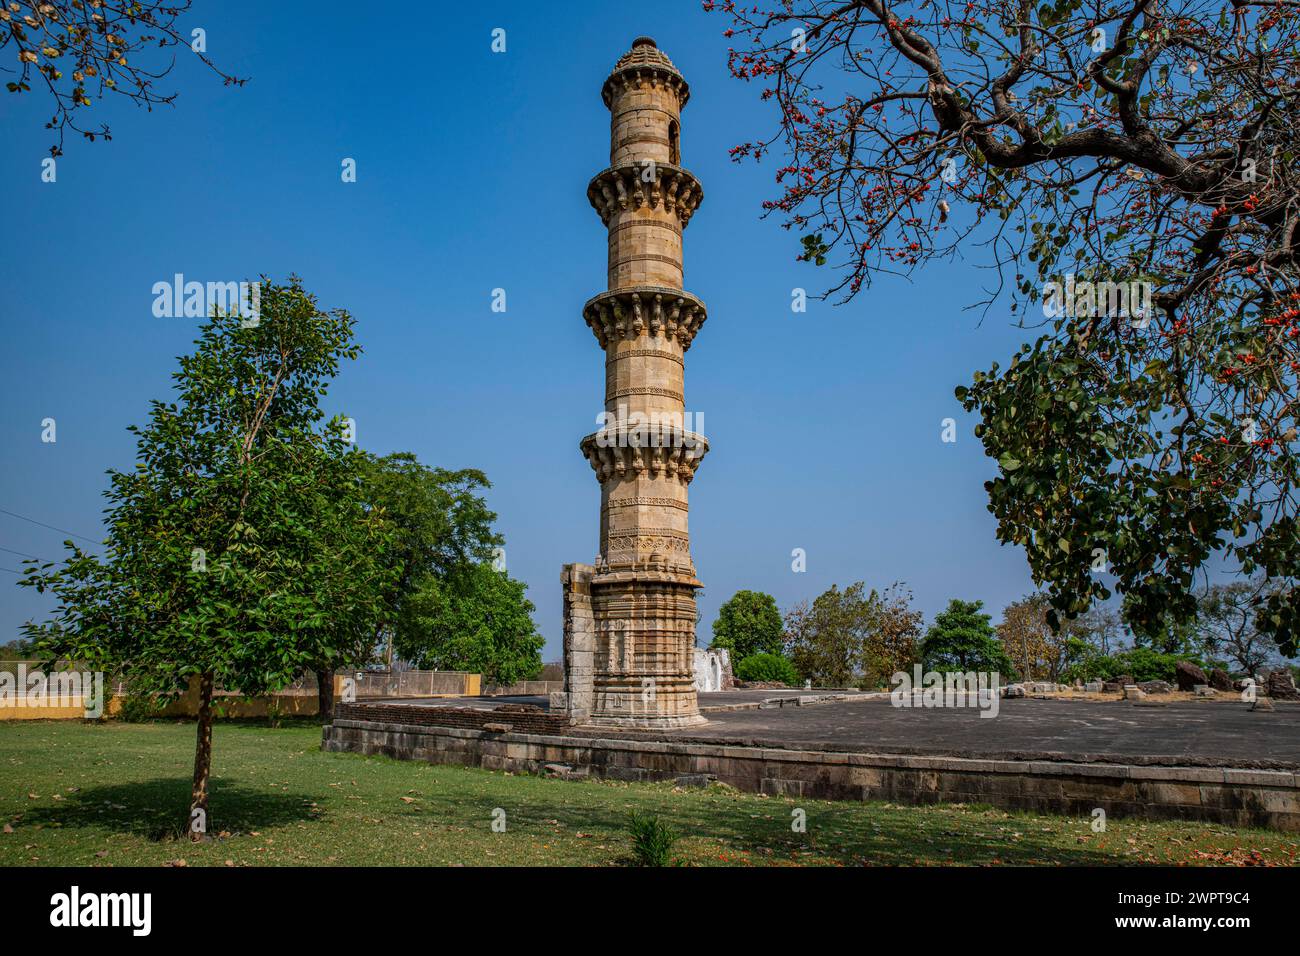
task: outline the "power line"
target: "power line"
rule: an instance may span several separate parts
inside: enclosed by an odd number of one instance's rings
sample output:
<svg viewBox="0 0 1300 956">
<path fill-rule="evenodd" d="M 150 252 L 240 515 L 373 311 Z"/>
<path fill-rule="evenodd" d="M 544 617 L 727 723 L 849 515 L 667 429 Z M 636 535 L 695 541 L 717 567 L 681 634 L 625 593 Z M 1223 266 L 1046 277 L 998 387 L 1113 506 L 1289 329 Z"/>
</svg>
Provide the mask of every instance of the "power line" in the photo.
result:
<svg viewBox="0 0 1300 956">
<path fill-rule="evenodd" d="M 72 532 L 28 517 L 5 509 L 0 508 L 0 513 L 8 515 L 48 529 L 52 530 L 99 545 L 103 543 L 89 537 Z"/>
<path fill-rule="evenodd" d="M 36 556 L 29 553 L 23 552 L 8 548 L 0 547 L 0 551 L 3 551 L 20 556 L 36 560 L 41 560 Z"/>
<path fill-rule="evenodd" d="M 5 571 L 17 575 L 22 576 L 22 572 L 16 571 L 12 569 L 4 567 L 0 567 L 0 570 Z"/>
</svg>

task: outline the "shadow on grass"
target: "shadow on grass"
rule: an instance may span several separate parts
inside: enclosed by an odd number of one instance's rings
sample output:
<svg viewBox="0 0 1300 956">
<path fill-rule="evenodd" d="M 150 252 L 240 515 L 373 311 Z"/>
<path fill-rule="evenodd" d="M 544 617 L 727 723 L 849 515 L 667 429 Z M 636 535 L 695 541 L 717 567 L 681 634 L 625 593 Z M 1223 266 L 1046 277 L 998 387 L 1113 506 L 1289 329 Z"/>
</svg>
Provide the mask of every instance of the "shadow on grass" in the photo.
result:
<svg viewBox="0 0 1300 956">
<path fill-rule="evenodd" d="M 509 813 L 511 830 L 547 836 L 559 825 L 570 831 L 600 831 L 626 840 L 630 851 L 629 811 L 655 814 L 675 831 L 679 840 L 673 856 L 680 856 L 692 840 L 717 841 L 724 858 L 738 863 L 737 854 L 788 861 L 807 854 L 852 865 L 1037 865 L 1059 863 L 1074 866 L 1137 865 L 1078 838 L 1092 832 L 1085 818 L 1039 817 L 974 805 L 902 806 L 889 804 L 780 799 L 737 799 L 734 791 L 709 789 L 677 791 L 665 784 L 622 786 L 534 777 L 488 774 L 489 784 L 467 801 L 464 792 L 442 792 L 437 786 L 424 790 L 419 807 L 409 808 L 410 818 L 481 827 L 487 806 L 500 805 Z M 798 809 L 806 814 L 806 832 L 796 832 L 792 827 Z M 1039 832 L 1046 825 L 1054 832 Z"/>
<path fill-rule="evenodd" d="M 154 841 L 173 840 L 187 836 L 191 788 L 191 780 L 177 777 L 87 788 L 69 795 L 56 806 L 40 806 L 22 814 L 23 825 L 57 826 L 63 829 L 97 829 L 142 837 Z M 308 795 L 247 788 L 236 783 L 222 781 L 211 793 L 208 806 L 213 829 L 235 833 L 315 819 Z"/>
<path fill-rule="evenodd" d="M 221 717 L 213 723 L 218 730 L 223 727 L 272 730 L 302 728 L 319 728 L 331 722 L 315 716 L 290 715 L 273 718 L 269 717 Z M 120 719 L 92 721 L 84 721 L 84 725 L 98 725 L 102 726 L 115 725 L 128 726 L 137 725 L 188 725 L 192 727 L 197 723 L 196 718 L 184 716 L 163 716 L 159 715 L 133 721 Z"/>
</svg>

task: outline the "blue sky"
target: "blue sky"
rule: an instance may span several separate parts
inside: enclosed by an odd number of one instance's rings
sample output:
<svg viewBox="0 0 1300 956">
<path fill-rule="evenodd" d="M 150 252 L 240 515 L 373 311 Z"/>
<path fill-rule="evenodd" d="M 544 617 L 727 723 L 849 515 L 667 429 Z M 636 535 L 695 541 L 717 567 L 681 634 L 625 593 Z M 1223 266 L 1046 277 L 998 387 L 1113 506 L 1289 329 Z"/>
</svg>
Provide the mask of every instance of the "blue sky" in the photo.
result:
<svg viewBox="0 0 1300 956">
<path fill-rule="evenodd" d="M 1004 305 L 985 314 L 963 308 L 980 297 L 978 260 L 931 268 L 911 282 L 886 277 L 843 308 L 810 300 L 807 314 L 791 313 L 791 289 L 821 292 L 831 275 L 796 261 L 797 237 L 758 217 L 778 163 L 733 165 L 727 149 L 773 129 L 773 107 L 726 73 L 725 20 L 690 3 L 412 5 L 384 23 L 324 15 L 315 3 L 197 0 L 188 24 L 206 29 L 209 55 L 249 84 L 230 90 L 184 55 L 166 84 L 181 92 L 175 106 L 147 113 L 124 102 L 95 102 L 115 134 L 112 143 L 69 142 L 52 184 L 39 176 L 50 142 L 47 104 L 0 93 L 0 173 L 6 185 L 6 253 L 0 268 L 0 319 L 3 323 L 0 509 L 98 539 L 107 468 L 131 466 L 135 445 L 125 426 L 145 421 L 149 399 L 167 397 L 176 356 L 189 350 L 197 320 L 154 317 L 152 286 L 178 273 L 202 281 L 299 274 L 324 305 L 352 310 L 365 353 L 335 383 L 326 408 L 355 418 L 359 444 L 377 453 L 409 449 L 429 464 L 486 471 L 511 573 L 527 582 L 549 660 L 560 656 L 560 565 L 596 556 L 600 490 L 576 443 L 593 428 L 603 397 L 603 356 L 579 309 L 605 286 L 606 231 L 584 196 L 588 179 L 608 163 L 609 117 L 598 92 L 612 64 L 640 33 L 654 36 L 693 88 L 682 122 L 682 160 L 704 183 L 705 201 L 685 232 L 686 288 L 707 302 L 710 316 L 687 356 L 687 409 L 702 415 L 711 450 L 691 487 L 692 552 L 703 582 L 701 637 L 707 639 L 719 603 L 742 587 L 772 592 L 783 609 L 834 584 L 908 582 L 928 620 L 952 598 L 981 599 L 993 613 L 1032 588 L 1022 552 L 997 544 L 982 485 L 994 473 L 952 391 L 1026 340 Z M 19 568 L 21 553 L 56 558 L 63 535 L 0 512 L 0 567 Z M 0 571 L 0 642 L 49 606 Z M 942 418 L 958 419 L 957 443 L 940 442 Z M 507 313 L 491 312 L 491 291 L 507 290 Z M 57 420 L 57 443 L 41 442 L 41 421 Z M 506 29 L 507 52 L 491 53 L 491 31 Z M 341 182 L 341 161 L 356 159 L 357 183 Z M 791 549 L 807 551 L 807 572 L 791 571 Z"/>
</svg>

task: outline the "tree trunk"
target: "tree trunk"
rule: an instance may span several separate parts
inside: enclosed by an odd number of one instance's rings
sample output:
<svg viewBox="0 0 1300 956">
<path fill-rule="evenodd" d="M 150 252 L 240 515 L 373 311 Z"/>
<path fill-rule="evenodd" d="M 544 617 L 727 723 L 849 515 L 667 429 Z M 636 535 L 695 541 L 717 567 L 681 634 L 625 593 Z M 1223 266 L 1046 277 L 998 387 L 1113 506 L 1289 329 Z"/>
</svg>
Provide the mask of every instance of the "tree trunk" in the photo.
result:
<svg viewBox="0 0 1300 956">
<path fill-rule="evenodd" d="M 203 840 L 208 828 L 208 791 L 211 763 L 213 676 L 212 672 L 206 672 L 200 677 L 197 737 L 189 825 L 190 839 L 196 842 Z"/>
<path fill-rule="evenodd" d="M 323 720 L 329 720 L 333 718 L 335 700 L 334 691 L 334 672 L 331 668 L 326 670 L 316 670 L 316 675 L 318 683 L 318 709 L 319 717 Z"/>
</svg>

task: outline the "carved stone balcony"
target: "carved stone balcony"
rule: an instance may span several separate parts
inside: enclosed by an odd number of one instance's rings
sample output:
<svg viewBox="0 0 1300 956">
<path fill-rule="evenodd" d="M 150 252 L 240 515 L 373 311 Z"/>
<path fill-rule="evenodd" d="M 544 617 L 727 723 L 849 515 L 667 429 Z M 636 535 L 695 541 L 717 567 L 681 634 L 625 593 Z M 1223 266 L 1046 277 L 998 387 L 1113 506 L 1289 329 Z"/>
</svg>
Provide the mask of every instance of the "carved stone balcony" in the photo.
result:
<svg viewBox="0 0 1300 956">
<path fill-rule="evenodd" d="M 644 334 L 653 337 L 665 337 L 677 342 L 685 352 L 707 317 L 705 304 L 695 296 L 679 289 L 654 286 L 642 286 L 634 288 L 606 291 L 590 299 L 583 307 L 583 316 L 604 349 L 611 342 L 634 339 Z"/>
<path fill-rule="evenodd" d="M 640 209 L 647 206 L 653 209 L 662 208 L 669 212 L 675 212 L 683 230 L 702 201 L 703 196 L 702 187 L 694 175 L 684 168 L 668 164 L 657 163 L 652 166 L 648 164 L 633 164 L 607 168 L 596 175 L 588 185 L 587 196 L 607 227 L 616 212 Z M 646 172 L 651 174 L 647 183 Z"/>
<path fill-rule="evenodd" d="M 639 478 L 674 478 L 688 485 L 709 447 L 707 439 L 702 435 L 692 432 L 678 431 L 670 440 L 648 445 L 640 445 L 633 441 L 626 441 L 615 432 L 602 430 L 588 435 L 581 440 L 580 447 L 600 482 L 612 479 Z"/>
</svg>

